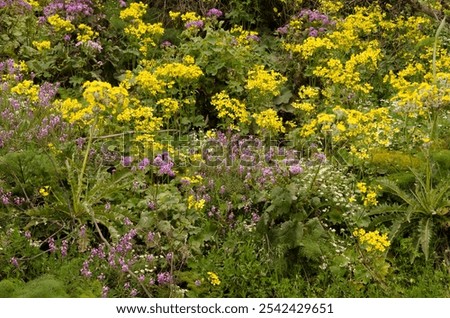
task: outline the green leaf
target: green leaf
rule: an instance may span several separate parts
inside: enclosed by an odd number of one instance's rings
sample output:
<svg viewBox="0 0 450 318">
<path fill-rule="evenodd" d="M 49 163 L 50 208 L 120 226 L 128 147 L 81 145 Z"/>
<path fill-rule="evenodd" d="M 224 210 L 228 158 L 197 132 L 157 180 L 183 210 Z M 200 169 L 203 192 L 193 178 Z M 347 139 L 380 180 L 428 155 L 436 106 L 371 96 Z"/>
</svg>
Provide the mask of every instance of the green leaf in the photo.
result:
<svg viewBox="0 0 450 318">
<path fill-rule="evenodd" d="M 431 217 L 426 219 L 422 219 L 419 224 L 419 234 L 420 232 L 419 241 L 423 252 L 425 256 L 425 259 L 428 260 L 429 256 L 430 245 L 431 241 L 432 235 L 433 222 Z"/>
</svg>

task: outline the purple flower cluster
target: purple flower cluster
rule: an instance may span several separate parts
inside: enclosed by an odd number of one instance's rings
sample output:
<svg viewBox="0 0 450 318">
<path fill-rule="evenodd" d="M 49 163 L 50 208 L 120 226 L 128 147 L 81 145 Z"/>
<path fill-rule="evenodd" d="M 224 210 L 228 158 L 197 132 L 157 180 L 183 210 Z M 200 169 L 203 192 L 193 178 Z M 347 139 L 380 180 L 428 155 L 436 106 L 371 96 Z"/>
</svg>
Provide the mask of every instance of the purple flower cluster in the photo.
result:
<svg viewBox="0 0 450 318">
<path fill-rule="evenodd" d="M 198 29 L 202 29 L 204 26 L 204 22 L 201 20 L 197 20 L 195 21 L 190 21 L 185 24 L 185 28 L 188 29 L 194 28 Z"/>
<path fill-rule="evenodd" d="M 58 91 L 59 85 L 59 83 L 51 84 L 53 83 L 44 82 L 40 87 L 38 97 L 39 95 L 39 104 L 42 106 L 46 107 L 50 106 L 51 102 L 56 95 Z"/>
<path fill-rule="evenodd" d="M 223 14 L 224 13 L 220 10 L 215 8 L 213 8 L 209 10 L 206 14 L 207 17 L 211 17 L 218 18 L 222 16 Z"/>
<path fill-rule="evenodd" d="M 54 238 L 49 238 L 48 240 L 49 250 L 47 250 L 51 253 L 54 253 L 57 249 L 55 243 Z"/>
<path fill-rule="evenodd" d="M 82 46 L 88 48 L 88 49 L 92 49 L 94 51 L 100 52 L 104 49 L 103 48 L 99 42 L 95 41 L 88 40 L 87 42 L 80 41 L 75 44 L 76 47 Z"/>
<path fill-rule="evenodd" d="M 165 153 L 159 154 L 155 157 L 153 161 L 153 165 L 160 168 L 159 169 L 158 174 L 162 176 L 167 175 L 174 178 L 175 174 L 172 168 L 174 164 L 174 163 L 167 152 L 163 152 Z"/>
<path fill-rule="evenodd" d="M 71 21 L 79 17 L 87 16 L 91 16 L 94 12 L 93 3 L 91 0 L 72 0 L 68 1 L 64 0 L 52 0 L 48 5 L 43 8 L 44 17 L 48 17 L 55 14 L 59 14 L 65 16 L 65 18 Z"/>
<path fill-rule="evenodd" d="M 32 10 L 32 6 L 27 2 L 22 0 L 0 0 L 0 9 L 7 8 L 7 7 L 11 9 L 12 8 L 16 9 L 20 12 L 22 12 L 25 10 Z"/>
<path fill-rule="evenodd" d="M 316 10 L 304 9 L 299 13 L 292 18 L 297 19 L 302 19 L 306 21 L 310 26 L 306 28 L 307 34 L 310 37 L 316 37 L 323 33 L 327 31 L 327 27 L 335 25 L 335 21 L 330 20 L 330 19 L 327 15 Z M 287 24 L 279 28 L 275 31 L 280 35 L 285 35 L 289 33 L 290 26 L 291 25 Z"/>
<path fill-rule="evenodd" d="M 68 241 L 66 240 L 62 240 L 61 245 L 61 249 L 60 247 L 61 254 L 63 257 L 67 256 L 68 246 Z"/>
<path fill-rule="evenodd" d="M 36 134 L 37 139 L 43 139 L 49 135 L 52 132 L 65 126 L 64 121 L 63 123 L 60 115 L 55 115 L 51 114 L 49 117 L 45 117 L 42 121 L 42 122 L 38 129 L 37 136 Z"/>
<path fill-rule="evenodd" d="M 168 272 L 162 272 L 157 275 L 157 281 L 159 285 L 163 285 L 170 284 L 173 280 L 173 276 Z"/>
<path fill-rule="evenodd" d="M 3 190 L 5 189 L 0 188 L 0 202 L 4 205 L 8 205 L 13 204 L 17 206 L 20 206 L 26 202 L 26 199 L 22 197 L 12 196 L 12 192 L 8 191 Z M 0 134 L 0 141 L 1 139 L 1 132 Z M 0 149 L 1 147 L 1 142 L 0 144 Z"/>
<path fill-rule="evenodd" d="M 138 168 L 141 170 L 143 170 L 150 164 L 150 160 L 148 158 L 144 158 L 140 163 L 139 161 Z"/>
<path fill-rule="evenodd" d="M 14 266 L 18 268 L 19 266 L 18 259 L 16 257 L 12 257 L 10 260 L 10 263 Z"/>
<path fill-rule="evenodd" d="M 2 62 L 0 62 L 0 73 L 14 74 L 18 74 L 20 71 L 20 69 L 15 67 L 15 63 L 13 59 L 7 59 L 6 61 Z M 0 3 L 1 5 L 1 1 Z"/>
<path fill-rule="evenodd" d="M 328 16 L 327 15 L 316 10 L 304 9 L 295 17 L 301 18 L 305 18 L 310 22 L 318 21 L 321 24 L 325 26 L 327 25 L 331 25 L 335 24 L 335 22 L 330 20 Z"/>
<path fill-rule="evenodd" d="M 87 260 L 83 262 L 83 266 L 81 270 L 80 271 L 81 275 L 85 277 L 91 277 L 92 275 L 92 273 L 89 268 L 89 261 Z"/>
</svg>

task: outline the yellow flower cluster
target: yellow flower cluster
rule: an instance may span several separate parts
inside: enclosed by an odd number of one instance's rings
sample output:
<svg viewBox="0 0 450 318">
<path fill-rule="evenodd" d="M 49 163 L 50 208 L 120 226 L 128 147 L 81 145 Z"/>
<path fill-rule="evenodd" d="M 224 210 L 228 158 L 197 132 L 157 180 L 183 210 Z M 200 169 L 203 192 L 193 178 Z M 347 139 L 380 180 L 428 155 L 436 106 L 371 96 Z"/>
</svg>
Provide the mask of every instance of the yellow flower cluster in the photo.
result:
<svg viewBox="0 0 450 318">
<path fill-rule="evenodd" d="M 358 191 L 362 196 L 362 198 L 364 206 L 376 206 L 378 203 L 377 199 L 377 194 L 376 190 L 378 190 L 382 188 L 379 186 L 375 188 L 373 187 L 367 187 L 366 183 L 362 182 L 358 182 L 356 186 Z"/>
<path fill-rule="evenodd" d="M 198 211 L 201 211 L 204 207 L 206 202 L 205 199 L 196 200 L 193 194 L 188 197 L 188 209 L 192 209 L 192 208 Z"/>
<path fill-rule="evenodd" d="M 297 100 L 297 101 L 291 103 L 291 106 L 307 113 L 312 113 L 315 109 L 314 103 L 316 102 L 319 96 L 319 89 L 311 86 L 301 86 L 299 89 L 298 96 L 300 97 L 301 101 Z"/>
<path fill-rule="evenodd" d="M 40 88 L 39 85 L 34 85 L 32 81 L 30 80 L 25 80 L 23 81 L 18 83 L 18 84 L 11 88 L 11 93 L 13 93 L 17 95 L 23 96 L 27 98 L 31 101 L 36 103 L 39 99 L 39 92 Z"/>
<path fill-rule="evenodd" d="M 195 175 L 191 177 L 187 176 L 181 178 L 181 182 L 184 182 L 182 181 L 189 183 L 191 185 L 197 185 L 202 183 L 203 179 L 204 178 L 200 175 Z"/>
<path fill-rule="evenodd" d="M 208 279 L 211 284 L 215 286 L 220 285 L 221 283 L 220 279 L 219 279 L 218 275 L 213 272 L 207 272 L 208 276 Z"/>
<path fill-rule="evenodd" d="M 167 77 L 181 80 L 190 81 L 197 79 L 203 75 L 201 68 L 196 65 L 185 65 L 181 63 L 168 63 L 156 68 L 154 74 L 160 77 Z"/>
<path fill-rule="evenodd" d="M 157 76 L 152 73 L 151 72 L 146 70 L 143 70 L 139 72 L 135 78 L 136 82 L 146 95 L 155 96 L 160 93 L 164 93 L 165 91 L 165 83 L 157 78 Z"/>
<path fill-rule="evenodd" d="M 63 116 L 68 122 L 72 124 L 79 121 L 83 122 L 90 121 L 90 110 L 84 107 L 79 101 L 75 99 L 68 98 L 61 101 L 55 102 L 55 106 L 60 110 Z"/>
<path fill-rule="evenodd" d="M 177 18 L 180 17 L 181 13 L 182 12 L 177 12 L 169 11 L 169 17 L 173 20 L 179 19 Z"/>
<path fill-rule="evenodd" d="M 56 32 L 63 31 L 67 33 L 71 32 L 75 30 L 75 26 L 71 23 L 71 21 L 61 18 L 58 14 L 54 14 L 54 15 L 48 17 L 47 20 L 48 22 L 53 28 Z"/>
<path fill-rule="evenodd" d="M 134 2 L 120 12 L 120 19 L 125 20 L 132 19 L 130 20 L 140 19 L 144 16 L 147 10 L 148 6 L 148 5 L 141 2 L 138 3 Z"/>
<path fill-rule="evenodd" d="M 29 4 L 34 8 L 36 9 L 40 8 L 40 5 L 38 1 L 32 0 L 26 0 L 28 1 L 23 1 Z"/>
<path fill-rule="evenodd" d="M 50 188 L 50 186 L 45 186 L 39 189 L 39 191 L 40 195 L 44 197 L 49 195 L 50 193 L 49 194 Z"/>
<path fill-rule="evenodd" d="M 202 19 L 197 13 L 193 12 L 187 12 L 181 15 L 181 19 L 183 22 L 187 22 L 196 21 L 202 20 Z"/>
<path fill-rule="evenodd" d="M 343 64 L 340 59 L 331 58 L 326 62 L 326 67 L 320 66 L 314 69 L 313 74 L 324 79 L 328 87 L 334 84 L 339 84 L 354 92 L 369 93 L 373 88 L 369 83 L 362 83 L 361 75 L 361 71 L 365 73 L 376 72 L 378 63 L 381 59 L 381 49 L 370 46 L 365 50 L 351 55 L 349 59 Z M 373 41 L 373 46 L 377 46 L 377 43 Z M 363 68 L 360 72 L 359 68 Z"/>
<path fill-rule="evenodd" d="M 156 105 L 162 106 L 163 116 L 163 117 L 167 118 L 171 118 L 179 109 L 180 107 L 179 103 L 176 99 L 170 98 L 165 98 L 157 101 Z"/>
<path fill-rule="evenodd" d="M 212 97 L 211 103 L 215 108 L 218 112 L 218 118 L 225 118 L 231 121 L 230 126 L 231 129 L 238 130 L 238 127 L 234 124 L 239 123 L 250 123 L 249 114 L 246 109 L 246 105 L 242 102 L 234 98 L 230 98 L 228 94 L 224 91 L 216 94 Z"/>
<path fill-rule="evenodd" d="M 99 36 L 98 32 L 93 31 L 91 27 L 85 24 L 79 24 L 78 27 L 79 34 L 77 36 L 77 41 L 84 42 L 86 42 L 90 40 L 93 40 L 94 38 Z"/>
<path fill-rule="evenodd" d="M 385 147 L 390 145 L 394 135 L 399 130 L 393 126 L 394 121 L 389 112 L 388 108 L 382 107 L 369 110 L 365 112 L 351 109 L 347 109 L 337 106 L 332 109 L 334 114 L 320 113 L 301 128 L 300 135 L 304 137 L 309 137 L 315 134 L 320 133 L 325 134 L 330 133 L 334 142 L 339 143 L 351 143 L 351 152 L 359 158 L 364 159 L 368 158 L 368 151 L 374 148 Z"/>
<path fill-rule="evenodd" d="M 391 99 L 396 107 L 398 112 L 412 118 L 423 117 L 428 117 L 430 109 L 434 109 L 444 107 L 450 104 L 450 58 L 447 50 L 442 49 L 437 56 L 436 67 L 439 70 L 434 78 L 431 65 L 425 65 L 420 62 L 414 62 L 409 64 L 402 70 L 395 74 L 391 71 L 388 75 L 385 76 L 384 81 L 390 83 L 392 87 L 396 90 L 396 93 Z M 428 52 L 422 55 L 426 58 L 432 59 Z"/>
<path fill-rule="evenodd" d="M 46 40 L 42 41 L 32 41 L 32 45 L 39 51 L 41 51 L 46 50 L 51 48 L 51 42 Z"/>
<path fill-rule="evenodd" d="M 256 37 L 258 37 L 258 33 L 255 31 L 250 31 L 244 30 L 242 26 L 233 26 L 230 31 L 230 34 L 234 36 L 236 41 L 237 46 L 238 45 L 247 46 L 251 43 L 255 41 L 251 40 Z"/>
<path fill-rule="evenodd" d="M 301 86 L 299 89 L 299 97 L 302 99 L 311 99 L 315 98 L 319 96 L 319 89 L 315 87 L 307 86 Z"/>
<path fill-rule="evenodd" d="M 357 237 L 359 241 L 365 248 L 369 252 L 376 251 L 385 252 L 386 248 L 390 246 L 390 242 L 388 238 L 386 233 L 381 235 L 378 230 L 366 232 L 364 229 L 360 228 L 361 229 L 354 229 L 353 236 Z"/>
<path fill-rule="evenodd" d="M 87 125 L 91 124 L 95 116 L 98 115 L 103 118 L 123 112 L 122 109 L 127 109 L 129 103 L 128 92 L 124 87 L 113 87 L 110 83 L 99 81 L 88 81 L 83 84 L 83 97 L 86 103 L 81 103 L 77 100 L 68 98 L 62 101 L 56 101 L 55 104 L 60 110 L 64 118 L 71 123 L 80 122 L 80 124 Z"/>
<path fill-rule="evenodd" d="M 258 65 L 253 69 L 248 72 L 248 77 L 246 87 L 249 91 L 256 90 L 260 94 L 267 94 L 271 95 L 276 96 L 280 95 L 280 89 L 283 84 L 287 81 L 287 78 L 283 76 L 279 73 L 272 70 L 268 71 L 264 70 L 264 65 Z"/>
<path fill-rule="evenodd" d="M 284 42 L 283 44 L 283 48 L 288 51 L 299 54 L 303 59 L 307 59 L 313 56 L 316 51 L 323 51 L 324 49 L 329 50 L 337 47 L 329 38 L 315 37 L 308 37 L 303 43 L 299 44 Z"/>
<path fill-rule="evenodd" d="M 336 14 L 344 6 L 343 1 L 329 0 L 321 0 L 320 3 L 320 11 L 321 11 L 328 14 Z"/>
<path fill-rule="evenodd" d="M 157 131 L 161 129 L 162 125 L 162 118 L 155 116 L 153 107 L 142 105 L 140 101 L 136 99 L 131 99 L 130 103 L 130 107 L 127 108 L 116 117 L 119 122 L 123 122 L 129 124 L 132 129 L 139 133 L 137 137 L 136 136 L 136 141 L 141 142 L 146 146 L 153 146 L 154 136 Z"/>
<path fill-rule="evenodd" d="M 280 132 L 285 132 L 285 128 L 284 128 L 282 120 L 278 116 L 276 111 L 272 109 L 268 109 L 253 115 L 254 118 L 256 123 L 261 130 L 263 130 L 276 134 Z"/>
<path fill-rule="evenodd" d="M 142 18 L 145 14 L 147 10 L 148 5 L 141 2 L 137 3 L 131 3 L 129 7 L 121 11 L 120 16 L 123 21 L 127 21 L 129 24 L 125 27 L 124 32 L 128 35 L 135 39 L 139 46 L 140 53 L 146 54 L 148 51 L 148 47 L 152 47 L 156 46 L 156 40 L 164 34 L 164 29 L 161 23 L 157 23 L 153 24 L 149 23 L 145 23 Z"/>
<path fill-rule="evenodd" d="M 103 111 L 108 110 L 108 114 L 114 115 L 119 111 L 120 113 L 120 108 L 127 108 L 129 101 L 128 96 L 128 92 L 125 88 L 118 86 L 113 87 L 112 85 L 107 82 L 99 81 L 88 81 L 83 84 L 84 91 L 83 92 L 83 96 L 90 108 L 91 106 L 94 111 Z"/>
</svg>

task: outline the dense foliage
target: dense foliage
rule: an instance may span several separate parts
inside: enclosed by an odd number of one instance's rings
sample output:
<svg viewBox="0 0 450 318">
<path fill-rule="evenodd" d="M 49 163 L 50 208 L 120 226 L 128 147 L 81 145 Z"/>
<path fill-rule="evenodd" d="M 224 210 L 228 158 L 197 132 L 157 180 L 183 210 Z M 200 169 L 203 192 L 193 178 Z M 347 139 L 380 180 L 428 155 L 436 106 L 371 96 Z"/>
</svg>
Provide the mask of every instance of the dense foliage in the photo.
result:
<svg viewBox="0 0 450 318">
<path fill-rule="evenodd" d="M 450 33 L 446 18 L 449 8 L 441 1 L 368 1 L 290 0 L 168 1 L 142 2 L 87 0 L 0 0 L 0 287 L 0 297 L 450 297 Z"/>
</svg>

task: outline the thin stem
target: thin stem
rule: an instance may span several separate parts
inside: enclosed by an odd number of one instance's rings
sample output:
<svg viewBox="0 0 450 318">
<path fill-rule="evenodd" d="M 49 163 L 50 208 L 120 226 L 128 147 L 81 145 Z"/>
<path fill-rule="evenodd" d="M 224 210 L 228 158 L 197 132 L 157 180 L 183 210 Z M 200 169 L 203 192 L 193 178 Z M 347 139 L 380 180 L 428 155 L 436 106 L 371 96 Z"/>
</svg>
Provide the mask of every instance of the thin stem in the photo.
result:
<svg viewBox="0 0 450 318">
<path fill-rule="evenodd" d="M 78 181 L 77 186 L 76 193 L 73 200 L 75 213 L 78 214 L 79 211 L 78 211 L 80 200 L 81 195 L 84 176 L 85 173 L 90 152 L 92 146 L 92 142 L 94 137 L 94 133 L 98 117 L 96 116 L 93 123 L 90 128 L 89 133 L 88 143 L 86 148 L 82 165 L 81 170 L 78 176 Z"/>
</svg>

